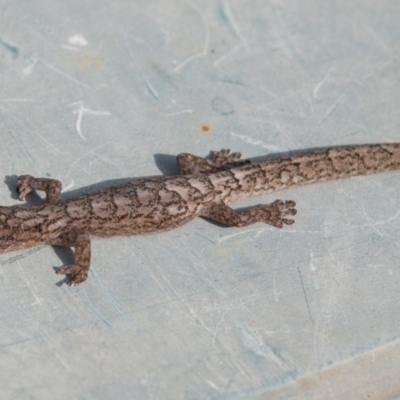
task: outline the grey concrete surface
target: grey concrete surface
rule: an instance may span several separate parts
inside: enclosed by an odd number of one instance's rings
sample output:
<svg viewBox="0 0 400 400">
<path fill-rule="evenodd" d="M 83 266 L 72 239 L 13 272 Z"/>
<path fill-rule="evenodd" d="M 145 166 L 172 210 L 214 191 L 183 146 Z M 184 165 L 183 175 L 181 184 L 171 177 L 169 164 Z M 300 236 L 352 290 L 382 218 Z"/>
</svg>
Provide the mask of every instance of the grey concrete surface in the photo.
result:
<svg viewBox="0 0 400 400">
<path fill-rule="evenodd" d="M 157 235 L 93 240 L 93 258 L 89 281 L 75 289 L 61 283 L 53 268 L 71 260 L 71 252 L 44 247 L 0 255 L 0 392 L 3 399 L 343 399 L 392 398 L 400 394 L 400 227 L 400 173 L 396 172 L 300 188 L 250 200 L 240 205 L 262 204 L 280 198 L 295 200 L 299 206 L 295 225 L 281 230 L 259 224 L 241 229 L 221 227 L 199 219 L 177 230 Z M 60 178 L 68 195 L 130 177 L 175 173 L 174 156 L 183 151 L 205 156 L 209 151 L 228 147 L 249 157 L 329 145 L 400 141 L 400 2 L 392 0 L 249 0 L 43 1 L 0 0 L 0 137 L 1 205 L 17 203 L 10 190 L 17 174 Z"/>
</svg>

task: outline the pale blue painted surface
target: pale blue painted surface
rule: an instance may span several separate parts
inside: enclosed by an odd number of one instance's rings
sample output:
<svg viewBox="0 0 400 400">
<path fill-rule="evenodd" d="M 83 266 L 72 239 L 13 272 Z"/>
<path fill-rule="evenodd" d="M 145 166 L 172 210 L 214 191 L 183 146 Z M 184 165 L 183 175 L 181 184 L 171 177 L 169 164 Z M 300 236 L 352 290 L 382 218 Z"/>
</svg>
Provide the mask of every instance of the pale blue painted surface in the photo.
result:
<svg viewBox="0 0 400 400">
<path fill-rule="evenodd" d="M 56 253 L 50 246 L 0 256 L 0 381 L 4 398 L 45 399 L 61 398 L 98 399 L 239 399 L 262 395 L 269 399 L 274 388 L 289 385 L 302 376 L 370 351 L 399 338 L 400 326 L 399 214 L 400 174 L 394 173 L 292 190 L 247 201 L 244 205 L 268 202 L 278 198 L 293 199 L 299 204 L 296 224 L 281 231 L 261 224 L 242 229 L 224 228 L 199 219 L 180 229 L 156 236 L 94 240 L 90 280 L 79 288 L 60 287 L 52 268 L 70 260 L 70 252 Z M 395 1 L 241 1 L 237 0 L 101 2 L 87 1 L 4 1 L 0 1 L 0 170 L 3 177 L 28 173 L 59 178 L 69 192 L 107 180 L 175 172 L 171 157 L 182 151 L 205 155 L 211 150 L 230 148 L 250 158 L 297 149 L 350 143 L 400 141 L 399 4 Z M 1 205 L 15 204 L 5 183 L 0 190 Z M 359 382 L 346 389 L 358 394 Z M 201 128 L 206 125 L 212 129 L 206 134 Z"/>
</svg>

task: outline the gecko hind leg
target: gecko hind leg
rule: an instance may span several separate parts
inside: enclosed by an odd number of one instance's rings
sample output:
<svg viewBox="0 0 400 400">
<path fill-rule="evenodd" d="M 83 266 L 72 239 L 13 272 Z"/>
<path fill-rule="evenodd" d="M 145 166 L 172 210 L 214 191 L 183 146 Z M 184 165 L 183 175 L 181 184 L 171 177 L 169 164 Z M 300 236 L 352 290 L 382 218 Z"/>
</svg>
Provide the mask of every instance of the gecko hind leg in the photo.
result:
<svg viewBox="0 0 400 400">
<path fill-rule="evenodd" d="M 295 201 L 289 201 L 277 200 L 270 204 L 254 206 L 245 211 L 236 211 L 223 203 L 211 203 L 208 207 L 203 210 L 201 215 L 212 220 L 219 222 L 225 225 L 241 227 L 260 222 L 266 223 L 282 229 L 284 224 L 291 225 L 295 222 L 293 219 L 285 218 L 288 216 L 294 216 L 297 212 L 295 208 Z"/>
<path fill-rule="evenodd" d="M 57 273 L 67 275 L 70 279 L 70 286 L 76 286 L 83 282 L 87 279 L 90 265 L 91 249 L 90 237 L 89 234 L 71 231 L 65 234 L 62 234 L 50 243 L 51 245 L 67 247 L 75 247 L 75 263 L 70 265 L 58 267 Z"/>
<path fill-rule="evenodd" d="M 180 175 L 186 174 L 201 173 L 214 173 L 245 164 L 250 163 L 250 160 L 240 160 L 242 154 L 238 152 L 230 153 L 229 149 L 219 151 L 211 151 L 211 158 L 205 158 L 186 153 L 182 153 L 177 156 L 177 162 Z"/>
<path fill-rule="evenodd" d="M 56 203 L 60 200 L 62 185 L 59 180 L 44 178 L 35 178 L 29 175 L 22 175 L 18 177 L 16 189 L 19 194 L 19 200 L 24 200 L 26 195 L 35 190 L 43 190 L 46 194 L 46 198 L 47 202 L 52 203 Z"/>
</svg>

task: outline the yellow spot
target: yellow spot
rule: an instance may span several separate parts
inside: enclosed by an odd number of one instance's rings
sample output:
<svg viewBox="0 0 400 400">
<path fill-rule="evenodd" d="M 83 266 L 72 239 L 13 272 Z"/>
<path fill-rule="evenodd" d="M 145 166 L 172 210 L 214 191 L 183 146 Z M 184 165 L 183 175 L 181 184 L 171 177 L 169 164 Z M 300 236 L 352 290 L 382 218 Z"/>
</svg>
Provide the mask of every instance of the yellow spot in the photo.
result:
<svg viewBox="0 0 400 400">
<path fill-rule="evenodd" d="M 79 54 L 79 57 L 77 61 L 78 66 L 81 70 L 86 71 L 94 72 L 98 72 L 102 69 L 104 65 L 104 61 L 102 57 L 100 55 L 93 52 L 87 52 L 85 53 Z"/>
</svg>

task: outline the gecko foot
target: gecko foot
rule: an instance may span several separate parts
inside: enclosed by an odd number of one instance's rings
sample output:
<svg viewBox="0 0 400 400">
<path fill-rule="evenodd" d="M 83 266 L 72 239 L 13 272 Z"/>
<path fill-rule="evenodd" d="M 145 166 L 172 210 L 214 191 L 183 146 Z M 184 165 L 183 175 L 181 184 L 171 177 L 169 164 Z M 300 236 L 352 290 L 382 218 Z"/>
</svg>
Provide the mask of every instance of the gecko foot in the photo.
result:
<svg viewBox="0 0 400 400">
<path fill-rule="evenodd" d="M 207 160 L 216 168 L 221 169 L 234 167 L 250 163 L 250 160 L 240 160 L 242 154 L 239 152 L 230 153 L 230 149 L 227 149 L 219 151 L 211 151 L 211 158 Z"/>
<path fill-rule="evenodd" d="M 277 200 L 272 203 L 267 205 L 259 206 L 264 212 L 264 217 L 262 217 L 262 221 L 279 228 L 282 228 L 284 224 L 288 225 L 292 225 L 295 221 L 293 219 L 285 218 L 287 216 L 292 216 L 296 215 L 297 211 L 295 208 L 296 203 L 290 200 L 290 201 Z"/>
<path fill-rule="evenodd" d="M 25 196 L 35 189 L 32 188 L 32 182 L 35 178 L 33 176 L 27 175 L 22 175 L 18 177 L 17 182 L 16 189 L 19 194 L 19 195 L 18 199 L 22 201 L 25 199 Z"/>
<path fill-rule="evenodd" d="M 76 286 L 83 282 L 87 279 L 88 275 L 88 268 L 75 264 L 74 264 L 67 266 L 63 266 L 58 269 L 57 273 L 67 275 L 70 279 L 70 283 L 69 281 L 70 286 Z"/>
</svg>

